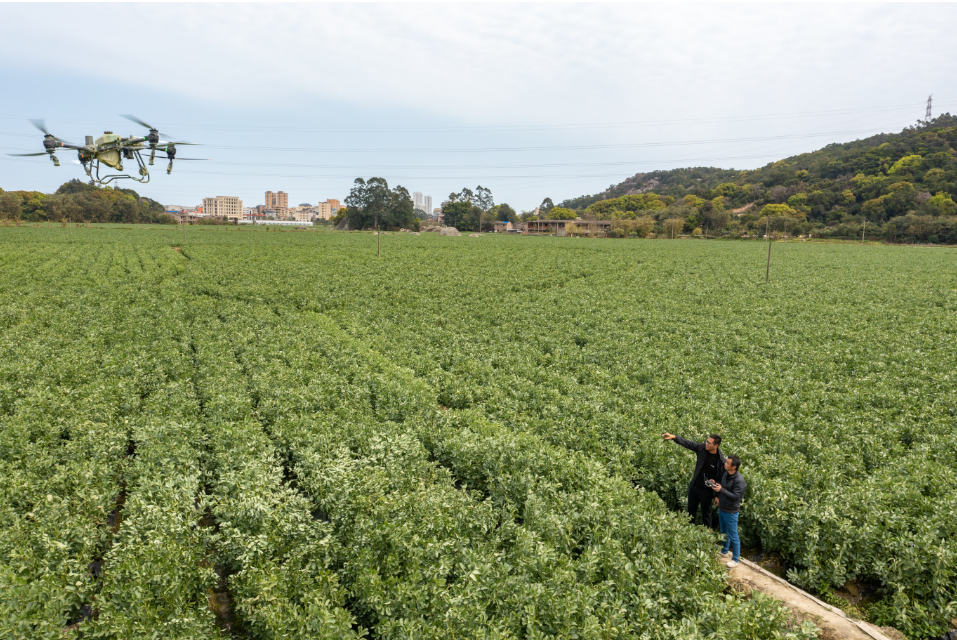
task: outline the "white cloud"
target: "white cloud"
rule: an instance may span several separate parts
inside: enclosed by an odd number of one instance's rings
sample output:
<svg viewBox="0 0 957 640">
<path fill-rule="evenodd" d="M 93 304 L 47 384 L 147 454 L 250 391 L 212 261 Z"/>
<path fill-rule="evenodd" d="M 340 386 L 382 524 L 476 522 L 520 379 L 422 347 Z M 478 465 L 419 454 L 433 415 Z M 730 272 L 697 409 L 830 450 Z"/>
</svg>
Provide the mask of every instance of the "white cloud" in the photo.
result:
<svg viewBox="0 0 957 640">
<path fill-rule="evenodd" d="M 172 93 L 225 102 L 238 95 L 255 103 L 335 98 L 413 108 L 485 121 L 620 117 L 629 113 L 692 112 L 718 100 L 738 108 L 761 96 L 782 104 L 805 101 L 804 93 L 826 91 L 844 103 L 861 103 L 848 89 L 870 90 L 919 62 L 930 70 L 952 68 L 956 46 L 948 41 L 945 17 L 956 17 L 951 5 L 933 5 L 916 12 L 911 5 L 651 5 L 647 4 L 529 5 L 269 4 L 4 5 L 5 22 L 16 25 L 0 43 L 5 60 L 167 88 Z M 917 55 L 926 42 L 935 42 L 934 54 Z"/>
</svg>

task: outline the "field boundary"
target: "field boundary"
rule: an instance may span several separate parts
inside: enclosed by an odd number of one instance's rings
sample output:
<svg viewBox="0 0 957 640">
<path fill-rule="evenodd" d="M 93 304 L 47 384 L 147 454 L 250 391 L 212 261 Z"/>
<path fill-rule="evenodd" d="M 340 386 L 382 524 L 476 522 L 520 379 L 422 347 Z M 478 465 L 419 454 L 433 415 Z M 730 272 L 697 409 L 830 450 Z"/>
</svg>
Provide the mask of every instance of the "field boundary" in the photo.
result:
<svg viewBox="0 0 957 640">
<path fill-rule="evenodd" d="M 739 562 L 750 569 L 798 594 L 803 598 L 809 600 L 818 606 L 834 614 L 839 616 L 858 628 L 865 634 L 874 640 L 892 640 L 869 623 L 852 619 L 842 610 L 826 603 L 820 600 L 780 577 L 768 571 L 756 564 L 741 557 Z"/>
</svg>

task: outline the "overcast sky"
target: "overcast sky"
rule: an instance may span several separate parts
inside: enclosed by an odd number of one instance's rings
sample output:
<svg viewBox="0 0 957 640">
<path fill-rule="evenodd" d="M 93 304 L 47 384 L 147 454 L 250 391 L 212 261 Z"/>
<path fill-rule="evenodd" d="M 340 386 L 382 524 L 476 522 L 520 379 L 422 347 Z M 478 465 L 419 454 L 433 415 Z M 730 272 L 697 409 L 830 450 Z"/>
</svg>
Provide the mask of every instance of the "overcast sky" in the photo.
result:
<svg viewBox="0 0 957 640">
<path fill-rule="evenodd" d="M 238 195 L 247 206 L 262 203 L 264 190 L 287 191 L 291 205 L 345 197 L 355 177 L 375 176 L 434 197 L 436 207 L 451 191 L 482 184 L 518 210 L 534 208 L 546 195 L 555 201 L 597 192 L 637 172 L 686 166 L 751 168 L 823 145 L 901 129 L 923 117 L 927 94 L 934 93 L 934 114 L 957 111 L 957 37 L 957 4 L 809 4 L 580 4 L 385 4 L 0 4 L 0 188 L 52 191 L 71 177 L 86 178 L 70 153 L 62 153 L 58 170 L 45 158 L 12 159 L 4 154 L 42 150 L 42 137 L 26 118 L 45 118 L 52 133 L 71 142 L 109 130 L 126 135 L 143 133 L 117 114 L 132 113 L 177 139 L 204 143 L 178 153 L 210 161 L 179 163 L 171 176 L 158 164 L 148 185 L 124 184 L 166 204 L 194 205 L 209 195 Z"/>
</svg>

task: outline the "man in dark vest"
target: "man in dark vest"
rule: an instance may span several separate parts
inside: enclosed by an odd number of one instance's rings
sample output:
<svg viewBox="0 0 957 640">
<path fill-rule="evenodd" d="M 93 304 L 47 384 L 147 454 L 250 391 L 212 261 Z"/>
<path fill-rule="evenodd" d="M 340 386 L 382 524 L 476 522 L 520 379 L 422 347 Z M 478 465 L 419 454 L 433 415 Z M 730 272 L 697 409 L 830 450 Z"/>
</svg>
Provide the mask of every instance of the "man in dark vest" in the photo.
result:
<svg viewBox="0 0 957 640">
<path fill-rule="evenodd" d="M 665 440 L 671 440 L 680 445 L 695 452 L 698 456 L 693 476 L 689 484 L 688 499 L 688 511 L 693 525 L 700 504 L 703 525 L 712 529 L 712 502 L 715 497 L 714 491 L 706 484 L 708 480 L 716 482 L 724 471 L 725 456 L 720 452 L 721 435 L 711 434 L 704 443 L 693 442 L 665 432 L 662 436 Z"/>
</svg>

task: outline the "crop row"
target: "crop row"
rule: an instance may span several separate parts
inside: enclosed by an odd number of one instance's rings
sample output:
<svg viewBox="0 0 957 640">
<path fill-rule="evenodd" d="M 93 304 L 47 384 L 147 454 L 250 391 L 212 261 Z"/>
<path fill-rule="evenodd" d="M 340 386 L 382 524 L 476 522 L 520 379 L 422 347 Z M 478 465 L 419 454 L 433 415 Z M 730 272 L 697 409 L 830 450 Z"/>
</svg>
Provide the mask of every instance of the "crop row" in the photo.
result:
<svg viewBox="0 0 957 640">
<path fill-rule="evenodd" d="M 249 394 L 244 372 L 235 357 L 231 339 L 209 301 L 200 299 L 192 304 L 196 384 L 202 400 L 209 450 L 209 508 L 217 529 L 214 539 L 216 561 L 225 576 L 232 601 L 221 605 L 235 608 L 235 629 L 259 638 L 357 638 L 352 617 L 343 607 L 344 595 L 329 564 L 337 549 L 329 525 L 313 516 L 316 507 L 286 482 L 281 458 L 256 417 L 254 400 Z"/>
<path fill-rule="evenodd" d="M 136 366 L 144 337 L 131 323 L 130 307 L 118 292 L 123 281 L 101 282 L 99 287 L 78 286 L 69 278 L 76 268 L 90 269 L 100 257 L 97 253 L 71 255 L 63 250 L 55 256 L 24 250 L 19 266 L 26 265 L 34 271 L 0 293 L 0 317 L 4 321 L 0 363 L 0 604 L 0 638 L 60 638 L 65 626 L 91 616 L 91 605 L 99 589 L 103 555 L 111 544 L 119 515 L 117 503 L 127 469 L 130 421 L 149 381 L 145 370 Z"/>
<path fill-rule="evenodd" d="M 160 287 L 136 302 L 132 316 L 125 319 L 127 330 L 138 335 L 137 353 L 125 361 L 127 365 L 142 369 L 145 380 L 138 409 L 130 419 L 131 457 L 124 477 L 126 492 L 120 525 L 109 551 L 104 555 L 100 588 L 92 604 L 95 611 L 93 618 L 78 625 L 81 637 L 127 638 L 134 637 L 164 637 L 196 640 L 220 636 L 207 598 L 217 579 L 209 560 L 209 536 L 203 522 L 202 492 L 205 484 L 206 435 L 199 414 L 201 404 L 193 385 L 192 349 L 182 301 L 169 287 Z"/>
</svg>

